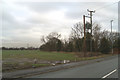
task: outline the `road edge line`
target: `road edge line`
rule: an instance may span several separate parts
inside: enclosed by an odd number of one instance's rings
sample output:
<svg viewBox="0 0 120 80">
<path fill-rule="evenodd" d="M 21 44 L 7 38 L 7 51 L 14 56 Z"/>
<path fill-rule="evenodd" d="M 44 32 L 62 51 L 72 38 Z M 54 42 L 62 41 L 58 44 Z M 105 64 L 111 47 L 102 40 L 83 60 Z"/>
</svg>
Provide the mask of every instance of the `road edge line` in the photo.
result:
<svg viewBox="0 0 120 80">
<path fill-rule="evenodd" d="M 106 78 L 107 77 L 113 73 L 117 71 L 117 69 L 114 69 L 113 71 L 102 77 L 102 78 Z"/>
</svg>

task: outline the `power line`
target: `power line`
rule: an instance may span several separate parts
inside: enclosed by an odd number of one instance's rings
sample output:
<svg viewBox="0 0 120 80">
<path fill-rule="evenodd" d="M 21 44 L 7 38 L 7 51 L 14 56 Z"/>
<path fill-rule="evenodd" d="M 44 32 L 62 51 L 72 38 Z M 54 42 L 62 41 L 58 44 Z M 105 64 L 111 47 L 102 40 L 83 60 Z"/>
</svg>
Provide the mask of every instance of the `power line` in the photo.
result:
<svg viewBox="0 0 120 80">
<path fill-rule="evenodd" d="M 116 2 L 108 5 L 106 5 L 105 6 L 95 9 L 95 11 L 103 10 L 101 9 L 106 8 L 107 8 L 119 2 Z M 110 19 L 111 18 L 115 20 L 120 20 L 119 18 L 113 17 L 115 18 L 109 17 L 104 17 Z"/>
<path fill-rule="evenodd" d="M 116 2 L 108 5 L 106 5 L 105 6 L 95 9 L 95 12 L 97 9 L 97 11 L 102 9 L 105 8 L 106 8 L 115 4 L 119 2 Z"/>
<path fill-rule="evenodd" d="M 97 11 L 98 11 L 104 8 L 110 7 L 111 6 L 119 2 L 116 2 L 108 5 L 102 6 L 104 7 L 100 7 L 96 9 L 94 10 Z M 115 18 L 114 16 L 114 18 L 110 17 L 105 17 L 107 18 L 111 18 L 115 20 L 120 20 L 119 18 Z"/>
</svg>

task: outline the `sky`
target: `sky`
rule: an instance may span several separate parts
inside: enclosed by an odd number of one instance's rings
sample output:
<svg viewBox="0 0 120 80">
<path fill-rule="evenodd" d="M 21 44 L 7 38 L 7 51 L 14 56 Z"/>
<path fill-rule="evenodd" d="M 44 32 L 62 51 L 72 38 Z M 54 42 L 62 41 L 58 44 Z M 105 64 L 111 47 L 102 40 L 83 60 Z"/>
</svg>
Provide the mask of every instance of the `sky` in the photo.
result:
<svg viewBox="0 0 120 80">
<path fill-rule="evenodd" d="M 27 45 L 35 47 L 39 47 L 42 43 L 40 41 L 40 37 L 41 39 L 42 35 L 46 35 L 45 36 L 52 32 L 57 32 L 62 35 L 62 39 L 67 38 L 68 38 L 71 31 L 71 27 L 78 22 L 83 22 L 83 15 L 85 15 L 89 16 L 87 10 L 87 9 L 91 10 L 95 10 L 95 13 L 93 13 L 93 22 L 100 24 L 102 28 L 102 30 L 110 30 L 110 20 L 114 20 L 113 23 L 113 31 L 118 31 L 118 0 L 114 0 L 114 2 L 111 0 L 111 2 L 107 0 L 104 2 L 106 0 L 101 0 L 102 2 L 95 0 L 94 0 L 91 2 L 87 0 L 84 1 L 80 0 L 74 0 L 76 1 L 68 0 L 65 1 L 61 0 L 44 0 L 46 1 L 40 0 L 9 0 L 11 1 L 6 0 L 2 0 L 1 4 L 2 8 L 0 8 L 1 13 L 2 12 L 0 16 L 1 17 L 0 22 L 1 25 L 0 30 L 2 30 L 0 33 L 0 38 L 2 42 L 2 46 L 1 44 L 0 46 L 11 47 L 27 47 Z M 86 20 L 89 21 L 89 19 Z"/>
</svg>

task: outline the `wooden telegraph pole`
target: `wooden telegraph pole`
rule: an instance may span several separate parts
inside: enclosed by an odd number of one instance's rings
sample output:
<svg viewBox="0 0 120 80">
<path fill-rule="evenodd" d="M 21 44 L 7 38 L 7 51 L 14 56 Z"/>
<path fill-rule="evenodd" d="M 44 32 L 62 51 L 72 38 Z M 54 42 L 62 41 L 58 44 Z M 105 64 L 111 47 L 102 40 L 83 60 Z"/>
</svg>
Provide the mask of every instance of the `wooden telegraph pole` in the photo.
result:
<svg viewBox="0 0 120 80">
<path fill-rule="evenodd" d="M 84 41 L 83 45 L 84 57 L 86 56 L 86 33 L 85 20 L 85 15 L 83 15 L 83 19 L 84 29 Z"/>
</svg>

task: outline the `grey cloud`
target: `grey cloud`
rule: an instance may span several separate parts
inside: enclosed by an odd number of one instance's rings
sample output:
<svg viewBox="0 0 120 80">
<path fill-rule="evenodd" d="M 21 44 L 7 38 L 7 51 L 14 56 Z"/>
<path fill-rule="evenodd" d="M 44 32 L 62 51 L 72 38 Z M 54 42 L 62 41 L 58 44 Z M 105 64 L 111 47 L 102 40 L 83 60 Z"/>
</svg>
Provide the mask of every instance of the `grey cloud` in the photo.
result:
<svg viewBox="0 0 120 80">
<path fill-rule="evenodd" d="M 50 11 L 58 10 L 62 10 L 66 9 L 68 11 L 65 12 L 65 16 L 72 18 L 77 18 L 81 15 L 79 14 L 83 14 L 80 12 L 84 10 L 82 9 L 83 10 L 78 9 L 84 6 L 82 5 L 86 3 L 82 3 L 78 2 L 80 3 L 74 2 L 70 3 L 72 2 L 36 2 L 38 3 L 34 2 L 32 3 L 19 3 L 19 5 L 27 6 L 28 8 L 35 11 L 36 12 L 42 13 L 46 13 Z"/>
<path fill-rule="evenodd" d="M 73 26 L 73 23 L 69 22 L 67 25 L 67 23 L 57 22 L 53 22 L 49 20 L 43 19 L 37 19 L 33 17 L 31 17 L 27 18 L 24 22 L 18 22 L 14 16 L 15 15 L 10 14 L 9 11 L 5 11 L 3 17 L 3 36 L 7 38 L 3 40 L 6 42 L 11 42 L 11 45 L 14 42 L 16 42 L 15 46 L 16 45 L 22 46 L 26 46 L 27 41 L 28 42 L 35 46 L 34 42 L 37 43 L 39 42 L 39 39 L 41 35 L 45 35 L 53 31 L 60 32 L 63 36 L 65 33 L 65 35 L 69 34 L 70 31 L 72 26 Z M 88 8 L 92 10 L 96 9 L 102 6 L 102 5 L 106 5 L 106 3 L 92 3 L 86 2 L 88 3 L 75 2 L 69 3 L 71 2 L 62 2 L 58 3 L 54 2 L 48 2 L 42 3 L 44 2 L 31 3 L 27 3 L 23 2 L 25 3 L 15 3 L 17 4 L 22 7 L 22 6 L 26 6 L 31 12 L 34 11 L 40 15 L 44 14 L 45 13 L 49 13 L 51 11 L 62 10 L 66 10 L 64 11 L 65 17 L 65 18 L 71 21 L 78 20 L 82 20 L 82 15 L 86 15 L 88 14 L 87 10 Z M 104 18 L 105 16 L 110 17 L 114 14 L 116 15 L 114 8 L 109 9 L 100 9 L 102 10 L 98 12 L 97 9 L 95 14 L 97 14 L 98 15 L 93 15 L 93 21 L 97 20 L 94 18 L 101 18 L 99 19 L 99 23 L 102 23 L 106 25 L 110 23 L 109 22 L 108 20 L 107 22 Z M 106 14 L 107 11 L 109 15 L 110 16 L 107 16 L 107 12 Z M 103 26 L 106 28 L 109 26 Z M 105 13 L 100 12 L 103 11 L 105 12 Z M 8 43 L 4 44 L 7 45 L 7 44 Z M 24 42 L 25 44 L 25 45 L 23 44 Z M 103 16 L 103 18 L 102 17 L 100 16 Z M 18 14 L 17 12 L 16 14 Z M 104 20 L 106 21 L 102 21 Z M 112 14 L 109 14 L 110 13 Z"/>
<path fill-rule="evenodd" d="M 7 11 L 3 11 L 2 19 L 2 23 L 3 29 L 2 27 L 3 31 L 4 34 L 4 31 L 8 32 L 6 31 L 10 32 L 20 29 L 29 29 L 33 26 L 30 26 L 31 24 L 24 22 L 18 22 L 15 17 L 11 14 L 9 14 L 11 13 Z"/>
<path fill-rule="evenodd" d="M 25 3 L 20 2 L 22 3 L 16 3 L 19 5 L 25 6 L 34 11 L 41 12 L 48 12 L 52 10 L 56 10 L 60 9 L 59 3 L 45 2 L 26 2 L 28 3 L 24 2 Z"/>
<path fill-rule="evenodd" d="M 2 20 L 3 24 L 4 22 L 8 23 L 12 23 L 16 21 L 14 16 L 9 12 L 5 10 L 2 12 Z"/>
<path fill-rule="evenodd" d="M 74 19 L 79 18 L 81 18 L 82 15 L 87 14 L 88 14 L 87 11 L 87 9 L 91 9 L 96 10 L 97 9 L 98 11 L 99 7 L 101 10 L 102 7 L 107 5 L 109 3 L 107 2 L 108 3 L 102 2 L 29 2 L 25 3 L 26 2 L 22 3 L 18 3 L 19 5 L 26 6 L 30 9 L 40 13 L 46 13 L 53 10 L 60 10 L 61 8 L 61 10 L 65 9 L 68 11 L 65 11 L 65 16 L 68 18 Z M 112 10 L 114 10 L 113 8 Z"/>
</svg>

